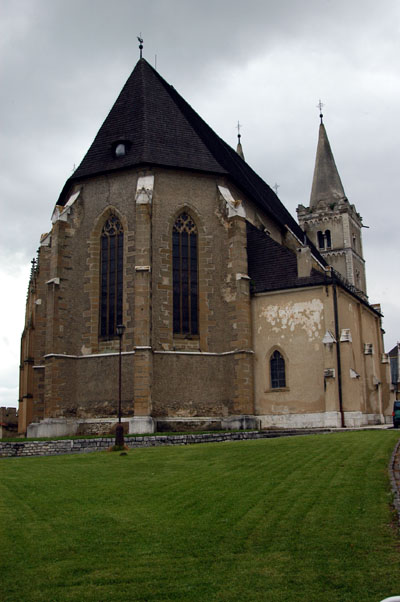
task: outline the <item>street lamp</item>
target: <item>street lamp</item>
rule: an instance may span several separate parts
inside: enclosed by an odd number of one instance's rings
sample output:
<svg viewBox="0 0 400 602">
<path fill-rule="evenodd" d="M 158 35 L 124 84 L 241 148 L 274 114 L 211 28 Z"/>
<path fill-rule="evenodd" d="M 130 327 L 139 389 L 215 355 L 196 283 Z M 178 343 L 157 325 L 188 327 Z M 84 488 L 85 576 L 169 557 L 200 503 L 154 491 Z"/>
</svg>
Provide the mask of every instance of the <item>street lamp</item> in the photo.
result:
<svg viewBox="0 0 400 602">
<path fill-rule="evenodd" d="M 125 325 L 119 324 L 116 328 L 116 332 L 119 339 L 119 385 L 118 408 L 118 422 L 116 426 L 115 446 L 124 447 L 124 433 L 123 426 L 121 420 L 121 395 L 122 373 L 122 339 L 125 329 Z"/>
</svg>

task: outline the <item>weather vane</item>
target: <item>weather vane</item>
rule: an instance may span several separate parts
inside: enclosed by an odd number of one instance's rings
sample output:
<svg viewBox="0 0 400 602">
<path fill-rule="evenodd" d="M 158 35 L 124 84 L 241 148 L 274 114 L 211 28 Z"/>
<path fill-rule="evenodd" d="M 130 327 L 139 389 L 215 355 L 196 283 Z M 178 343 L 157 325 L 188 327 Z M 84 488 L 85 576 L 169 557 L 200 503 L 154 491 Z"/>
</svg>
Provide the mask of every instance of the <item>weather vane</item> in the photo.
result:
<svg viewBox="0 0 400 602">
<path fill-rule="evenodd" d="M 141 31 L 139 36 L 137 36 L 137 40 L 139 41 L 140 59 L 142 58 L 143 42 L 143 38 L 140 36 L 142 36 Z"/>
<path fill-rule="evenodd" d="M 321 125 L 323 122 L 323 118 L 322 109 L 324 105 L 321 100 L 320 98 L 319 100 L 319 104 L 318 102 L 317 108 L 319 108 L 320 113 Z"/>
</svg>

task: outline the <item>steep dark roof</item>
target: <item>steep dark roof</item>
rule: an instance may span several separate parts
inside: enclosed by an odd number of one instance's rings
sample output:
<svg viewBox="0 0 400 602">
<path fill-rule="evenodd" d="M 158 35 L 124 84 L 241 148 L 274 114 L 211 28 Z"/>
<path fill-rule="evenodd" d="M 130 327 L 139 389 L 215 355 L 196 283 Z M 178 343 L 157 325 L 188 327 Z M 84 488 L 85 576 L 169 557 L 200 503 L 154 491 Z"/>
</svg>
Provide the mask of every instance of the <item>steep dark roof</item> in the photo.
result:
<svg viewBox="0 0 400 602">
<path fill-rule="evenodd" d="M 229 175 L 232 181 L 262 209 L 280 223 L 282 227 L 288 226 L 300 239 L 304 239 L 303 231 L 272 190 L 249 166 L 237 153 L 222 140 L 172 87 L 144 59 L 140 59 L 78 168 L 66 183 L 58 201 L 61 206 L 65 203 L 69 187 L 76 181 L 91 176 L 140 165 L 154 165 L 195 170 Z M 117 158 L 113 155 L 113 145 L 120 140 L 128 141 L 130 148 L 125 156 Z M 325 264 L 316 249 L 312 247 L 315 254 Z"/>
<path fill-rule="evenodd" d="M 313 268 L 310 277 L 300 279 L 297 275 L 297 258 L 294 252 L 276 242 L 271 237 L 247 222 L 247 243 L 248 265 L 248 274 L 251 280 L 251 288 L 254 293 L 322 284 L 327 283 L 327 276 L 323 273 Z"/>
<path fill-rule="evenodd" d="M 74 179 L 143 164 L 152 164 L 201 170 L 222 173 L 226 173 L 201 139 L 174 99 L 174 91 L 145 60 L 141 58 L 136 65 L 81 163 L 71 178 Z M 118 158 L 113 153 L 113 145 L 118 141 L 127 141 L 130 147 L 126 155 Z"/>
</svg>

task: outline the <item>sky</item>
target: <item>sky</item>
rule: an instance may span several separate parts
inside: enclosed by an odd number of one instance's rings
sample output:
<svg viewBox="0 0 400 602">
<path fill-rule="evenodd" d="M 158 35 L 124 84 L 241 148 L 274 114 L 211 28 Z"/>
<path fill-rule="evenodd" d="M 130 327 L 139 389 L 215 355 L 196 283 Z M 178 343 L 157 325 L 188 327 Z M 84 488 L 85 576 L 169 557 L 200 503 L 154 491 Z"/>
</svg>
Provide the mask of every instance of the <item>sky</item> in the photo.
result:
<svg viewBox="0 0 400 602">
<path fill-rule="evenodd" d="M 25 303 L 31 259 L 35 256 L 41 234 L 50 230 L 52 210 L 65 181 L 79 164 L 139 57 L 137 35 L 144 38 L 144 56 L 228 144 L 235 146 L 239 119 L 246 162 L 271 186 L 278 185 L 278 196 L 295 218 L 297 205 L 309 203 L 319 124 L 318 100 L 323 102 L 324 122 L 346 194 L 363 218 L 363 241 L 369 300 L 382 305 L 386 352 L 400 340 L 400 291 L 398 237 L 400 202 L 398 196 L 400 131 L 397 123 L 400 100 L 400 3 L 395 0 L 249 0 L 235 4 L 232 0 L 113 0 L 0 0 L 0 202 L 4 222 L 0 246 L 1 308 L 0 349 L 0 405 L 17 406 L 20 338 L 24 323 Z"/>
</svg>

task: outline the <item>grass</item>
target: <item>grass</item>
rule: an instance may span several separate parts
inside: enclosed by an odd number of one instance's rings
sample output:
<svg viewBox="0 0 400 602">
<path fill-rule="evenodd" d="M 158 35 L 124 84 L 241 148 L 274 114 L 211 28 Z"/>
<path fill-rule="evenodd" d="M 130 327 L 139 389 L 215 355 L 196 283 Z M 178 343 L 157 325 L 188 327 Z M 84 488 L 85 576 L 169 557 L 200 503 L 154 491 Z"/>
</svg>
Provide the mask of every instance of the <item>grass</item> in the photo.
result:
<svg viewBox="0 0 400 602">
<path fill-rule="evenodd" d="M 0 460 L 0 557 L 2 569 L 0 596 L 2 602 L 47 601 L 111 602 L 128 601 L 282 601 L 375 602 L 400 592 L 399 532 L 390 504 L 391 498 L 387 473 L 388 460 L 399 435 L 394 431 L 368 431 L 192 446 L 138 449 L 121 456 L 118 452 L 38 458 L 16 458 Z"/>
</svg>

